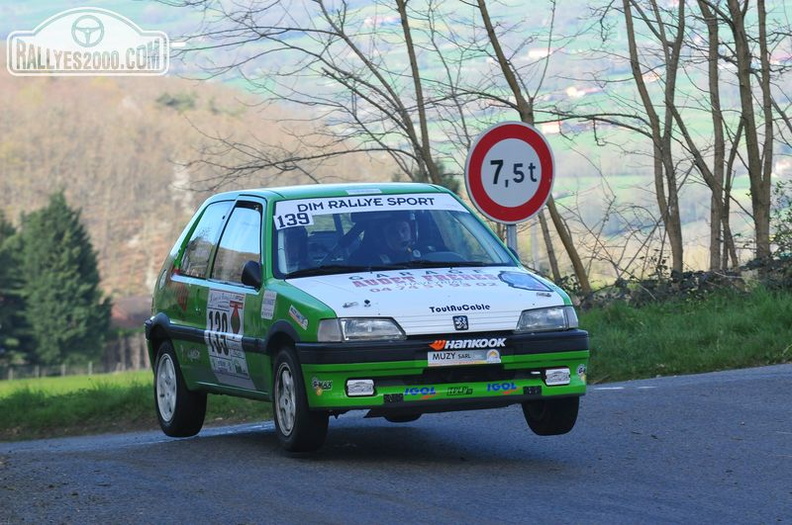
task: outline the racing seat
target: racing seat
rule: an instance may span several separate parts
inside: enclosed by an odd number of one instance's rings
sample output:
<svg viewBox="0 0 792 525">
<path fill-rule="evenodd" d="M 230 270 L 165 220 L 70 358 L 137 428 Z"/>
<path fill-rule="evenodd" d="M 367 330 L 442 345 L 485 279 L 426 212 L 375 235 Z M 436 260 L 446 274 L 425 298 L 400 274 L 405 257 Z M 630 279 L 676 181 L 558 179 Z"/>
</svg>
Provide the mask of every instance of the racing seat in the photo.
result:
<svg viewBox="0 0 792 525">
<path fill-rule="evenodd" d="M 314 264 L 309 255 L 308 236 L 306 228 L 302 226 L 298 226 L 282 230 L 284 251 L 286 259 L 286 267 L 289 273 L 302 269 L 311 268 Z"/>
<path fill-rule="evenodd" d="M 365 266 L 379 264 L 383 262 L 379 255 L 382 245 L 381 232 L 376 229 L 373 225 L 369 225 L 363 233 L 362 239 L 356 249 L 350 254 L 348 262 L 353 265 Z"/>
</svg>

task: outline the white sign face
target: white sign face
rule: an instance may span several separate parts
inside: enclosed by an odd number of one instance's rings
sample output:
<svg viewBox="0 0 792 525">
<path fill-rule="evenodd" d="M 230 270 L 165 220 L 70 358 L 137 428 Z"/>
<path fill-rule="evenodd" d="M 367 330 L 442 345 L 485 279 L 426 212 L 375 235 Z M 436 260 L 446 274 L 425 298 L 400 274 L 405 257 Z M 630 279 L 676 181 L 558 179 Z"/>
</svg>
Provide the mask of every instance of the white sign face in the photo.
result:
<svg viewBox="0 0 792 525">
<path fill-rule="evenodd" d="M 535 150 L 522 140 L 512 139 L 505 139 L 494 145 L 485 155 L 482 170 L 482 184 L 487 195 L 494 201 L 505 207 L 514 208 L 521 206 L 534 197 L 539 188 L 542 172 L 541 162 Z"/>
<path fill-rule="evenodd" d="M 468 155 L 465 174 L 467 191 L 472 201 L 482 214 L 497 222 L 512 224 L 526 220 L 540 211 L 550 196 L 554 175 L 554 161 L 549 145 L 542 135 L 533 127 L 521 122 L 507 122 L 491 127 L 478 137 Z"/>
</svg>

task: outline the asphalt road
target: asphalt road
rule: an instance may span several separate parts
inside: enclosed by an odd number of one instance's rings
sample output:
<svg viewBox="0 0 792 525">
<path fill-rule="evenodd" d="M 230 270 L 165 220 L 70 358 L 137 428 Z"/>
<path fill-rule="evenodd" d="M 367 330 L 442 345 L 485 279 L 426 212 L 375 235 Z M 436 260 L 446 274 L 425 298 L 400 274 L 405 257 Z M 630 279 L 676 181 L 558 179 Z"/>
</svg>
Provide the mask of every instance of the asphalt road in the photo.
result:
<svg viewBox="0 0 792 525">
<path fill-rule="evenodd" d="M 208 429 L 195 438 L 175 440 L 156 432 L 0 444 L 0 524 L 34 523 L 281 524 L 455 524 L 562 523 L 633 524 L 792 524 L 792 369 L 790 365 L 592 386 L 582 401 L 578 424 L 568 436 L 538 437 L 529 431 L 519 408 L 427 415 L 415 422 L 398 425 L 352 413 L 332 421 L 326 446 L 316 454 L 291 456 L 280 451 L 271 423 Z"/>
</svg>

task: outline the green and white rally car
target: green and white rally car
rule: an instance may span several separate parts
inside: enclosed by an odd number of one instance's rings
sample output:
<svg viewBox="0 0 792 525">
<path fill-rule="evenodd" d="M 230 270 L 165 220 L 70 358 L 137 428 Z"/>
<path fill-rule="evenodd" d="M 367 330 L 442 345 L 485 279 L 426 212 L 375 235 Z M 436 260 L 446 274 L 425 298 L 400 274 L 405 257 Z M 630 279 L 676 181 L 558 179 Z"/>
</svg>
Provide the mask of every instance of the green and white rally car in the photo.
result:
<svg viewBox="0 0 792 525">
<path fill-rule="evenodd" d="M 412 421 L 425 413 L 521 405 L 529 427 L 539 435 L 563 434 L 574 428 L 581 396 L 585 393 L 589 348 L 587 331 L 579 330 L 576 313 L 567 294 L 552 283 L 524 269 L 515 256 L 463 202 L 443 187 L 421 184 L 394 183 L 297 186 L 221 193 L 209 198 L 195 214 L 169 254 L 156 283 L 151 317 L 144 325 L 155 376 L 155 403 L 162 430 L 169 436 L 194 436 L 203 426 L 208 392 L 272 401 L 276 432 L 283 447 L 291 452 L 321 448 L 327 433 L 329 416 L 360 409 L 394 422 Z"/>
</svg>

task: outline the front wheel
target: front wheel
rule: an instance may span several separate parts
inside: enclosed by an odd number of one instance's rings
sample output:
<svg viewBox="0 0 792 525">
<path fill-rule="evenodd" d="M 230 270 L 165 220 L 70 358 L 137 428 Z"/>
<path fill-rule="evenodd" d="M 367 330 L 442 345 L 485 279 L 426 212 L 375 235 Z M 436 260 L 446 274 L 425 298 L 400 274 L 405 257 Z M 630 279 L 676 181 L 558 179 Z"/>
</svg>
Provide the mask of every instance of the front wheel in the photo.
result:
<svg viewBox="0 0 792 525">
<path fill-rule="evenodd" d="M 569 398 L 547 399 L 523 402 L 522 407 L 526 421 L 533 432 L 538 435 L 544 436 L 565 434 L 569 432 L 575 425 L 579 409 L 579 397 L 571 397 Z"/>
<path fill-rule="evenodd" d="M 154 389 L 155 405 L 160 426 L 165 434 L 172 437 L 186 437 L 196 435 L 203 426 L 206 409 L 207 396 L 205 392 L 191 391 L 187 389 L 172 346 L 170 342 L 164 342 L 159 346 L 155 368 Z"/>
<path fill-rule="evenodd" d="M 276 358 L 275 364 L 273 406 L 273 411 L 276 431 L 279 441 L 285 450 L 292 452 L 302 452 L 313 451 L 321 447 L 326 439 L 329 416 L 328 412 L 311 411 L 308 405 L 306 392 L 301 370 L 292 350 L 287 347 L 280 350 Z"/>
</svg>

